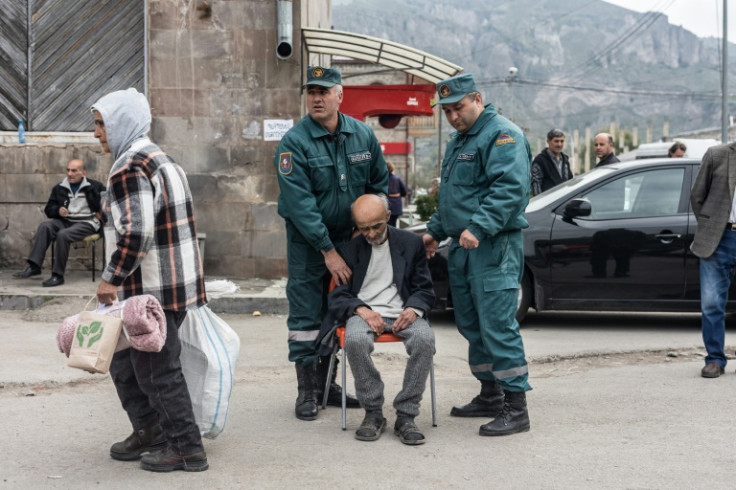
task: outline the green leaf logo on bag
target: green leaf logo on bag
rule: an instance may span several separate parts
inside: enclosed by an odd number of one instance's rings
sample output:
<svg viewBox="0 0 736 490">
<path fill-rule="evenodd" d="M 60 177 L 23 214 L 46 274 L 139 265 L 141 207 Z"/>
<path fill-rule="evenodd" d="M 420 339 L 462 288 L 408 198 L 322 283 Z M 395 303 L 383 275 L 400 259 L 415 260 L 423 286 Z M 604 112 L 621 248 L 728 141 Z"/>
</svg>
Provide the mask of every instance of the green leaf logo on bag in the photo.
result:
<svg viewBox="0 0 736 490">
<path fill-rule="evenodd" d="M 89 326 L 85 325 L 79 325 L 76 333 L 76 337 L 80 347 L 84 346 L 85 339 L 87 339 L 87 348 L 89 348 L 102 338 L 104 328 L 101 321 L 93 321 Z"/>
</svg>

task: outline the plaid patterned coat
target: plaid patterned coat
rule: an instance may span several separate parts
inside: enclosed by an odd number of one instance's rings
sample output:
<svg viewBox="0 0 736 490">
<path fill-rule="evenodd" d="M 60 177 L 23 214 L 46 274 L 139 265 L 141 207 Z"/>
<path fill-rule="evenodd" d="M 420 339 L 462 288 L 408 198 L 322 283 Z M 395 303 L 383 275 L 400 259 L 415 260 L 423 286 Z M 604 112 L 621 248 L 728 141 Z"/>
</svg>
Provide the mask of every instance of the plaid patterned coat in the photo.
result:
<svg viewBox="0 0 736 490">
<path fill-rule="evenodd" d="M 183 169 L 149 139 L 145 138 L 136 141 L 114 164 L 109 175 L 105 201 L 105 234 L 108 262 L 102 278 L 113 285 L 120 286 L 122 299 L 143 294 L 150 294 L 157 298 L 165 310 L 177 311 L 196 308 L 206 304 L 203 268 L 196 234 L 191 193 Z"/>
</svg>

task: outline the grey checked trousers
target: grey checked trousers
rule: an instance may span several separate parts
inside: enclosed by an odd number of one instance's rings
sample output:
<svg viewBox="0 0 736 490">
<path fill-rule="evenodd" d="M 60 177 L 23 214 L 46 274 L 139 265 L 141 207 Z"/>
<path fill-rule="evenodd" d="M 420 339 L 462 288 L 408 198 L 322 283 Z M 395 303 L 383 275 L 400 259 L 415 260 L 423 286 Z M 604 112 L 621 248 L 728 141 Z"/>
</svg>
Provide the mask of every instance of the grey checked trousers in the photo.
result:
<svg viewBox="0 0 736 490">
<path fill-rule="evenodd" d="M 435 351 L 435 336 L 429 324 L 424 318 L 418 318 L 410 326 L 395 334 L 401 337 L 409 357 L 405 370 L 402 389 L 397 395 L 393 405 L 398 415 L 413 417 L 418 416 L 420 404 Z M 371 357 L 374 347 L 375 334 L 363 319 L 356 315 L 347 320 L 346 330 L 345 350 L 355 382 L 356 395 L 361 405 L 366 411 L 382 409 L 384 402 L 384 385 Z M 387 325 L 385 330 L 388 334 L 395 319 L 383 318 Z"/>
</svg>

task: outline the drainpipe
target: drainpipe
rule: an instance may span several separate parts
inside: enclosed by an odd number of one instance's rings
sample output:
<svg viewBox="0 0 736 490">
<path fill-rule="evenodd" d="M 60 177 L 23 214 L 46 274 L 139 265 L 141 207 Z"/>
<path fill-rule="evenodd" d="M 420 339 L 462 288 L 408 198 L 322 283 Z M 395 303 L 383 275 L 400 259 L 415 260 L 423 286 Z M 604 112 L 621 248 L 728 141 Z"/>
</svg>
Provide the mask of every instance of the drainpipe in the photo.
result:
<svg viewBox="0 0 736 490">
<path fill-rule="evenodd" d="M 291 57 L 293 52 L 293 45 L 292 0 L 278 0 L 277 10 L 278 40 L 276 51 L 278 59 L 287 59 Z"/>
</svg>

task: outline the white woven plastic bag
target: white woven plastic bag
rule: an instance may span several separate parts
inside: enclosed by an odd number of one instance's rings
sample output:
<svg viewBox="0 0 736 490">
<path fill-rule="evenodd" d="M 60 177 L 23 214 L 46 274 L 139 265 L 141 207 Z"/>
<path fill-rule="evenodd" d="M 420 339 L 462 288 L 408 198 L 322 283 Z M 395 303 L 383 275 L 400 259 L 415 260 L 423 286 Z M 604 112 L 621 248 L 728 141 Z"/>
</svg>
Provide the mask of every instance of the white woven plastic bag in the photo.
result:
<svg viewBox="0 0 736 490">
<path fill-rule="evenodd" d="M 232 391 L 235 366 L 240 347 L 240 339 L 233 329 L 223 320 L 211 311 L 206 305 L 195 310 L 189 311 L 178 332 L 182 348 L 180 359 L 192 402 L 195 418 L 203 437 L 214 439 L 224 430 L 228 412 L 230 395 Z"/>
</svg>

